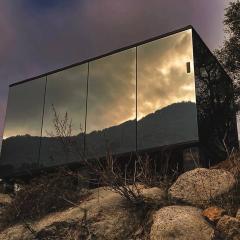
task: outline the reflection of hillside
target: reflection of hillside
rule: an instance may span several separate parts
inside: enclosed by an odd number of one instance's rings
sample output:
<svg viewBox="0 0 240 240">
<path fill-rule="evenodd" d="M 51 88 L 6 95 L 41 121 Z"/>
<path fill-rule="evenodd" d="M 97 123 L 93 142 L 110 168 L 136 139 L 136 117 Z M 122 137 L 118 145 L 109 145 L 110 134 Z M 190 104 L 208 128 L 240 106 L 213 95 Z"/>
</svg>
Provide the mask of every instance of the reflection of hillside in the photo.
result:
<svg viewBox="0 0 240 240">
<path fill-rule="evenodd" d="M 139 149 L 159 146 L 195 140 L 198 140 L 197 120 L 197 116 L 196 107 L 195 103 L 189 102 L 182 102 L 180 103 L 175 103 L 161 109 L 144 117 L 138 121 L 138 147 Z"/>
<path fill-rule="evenodd" d="M 189 102 L 182 102 L 180 103 L 175 103 L 147 115 L 138 121 L 138 148 L 145 148 L 143 149 L 164 145 L 190 141 L 198 139 L 197 134 L 196 111 L 196 107 L 195 103 Z M 119 153 L 133 151 L 136 147 L 136 122 L 131 120 L 115 126 L 98 131 L 94 131 L 86 135 L 86 153 L 88 157 L 101 156 L 105 155 L 106 149 L 110 149 L 114 153 Z M 10 163 L 17 167 L 36 164 L 38 157 L 40 142 L 40 137 L 22 136 L 18 136 L 9 138 L 3 141 L 3 147 L 1 164 L 5 164 Z M 41 163 L 46 166 L 67 162 L 77 161 L 78 157 L 72 153 L 70 154 L 63 150 L 59 139 L 52 137 L 42 137 L 41 159 Z M 80 152 L 83 148 L 83 134 L 71 137 L 71 142 L 80 145 Z"/>
<path fill-rule="evenodd" d="M 195 103 L 189 102 L 183 102 L 179 103 L 175 103 L 147 115 L 138 121 L 138 148 L 142 149 L 183 142 L 198 140 L 197 125 L 197 116 Z M 135 139 L 136 139 L 135 128 L 135 121 L 131 120 L 123 123 L 117 126 L 112 127 L 99 131 L 95 131 L 86 135 L 88 148 L 91 152 L 88 154 L 92 155 L 97 154 L 104 155 L 106 148 L 109 148 L 113 153 L 126 152 L 133 150 L 136 146 Z"/>
<path fill-rule="evenodd" d="M 40 138 L 38 137 L 34 137 L 27 135 L 23 136 L 19 136 L 7 138 L 8 139 L 3 140 L 2 145 L 1 157 L 0 162 L 1 166 L 0 167 L 0 174 L 3 176 L 10 174 L 10 175 L 14 173 L 16 170 L 21 171 L 27 171 L 32 168 L 37 166 L 37 164 L 39 149 Z"/>
</svg>

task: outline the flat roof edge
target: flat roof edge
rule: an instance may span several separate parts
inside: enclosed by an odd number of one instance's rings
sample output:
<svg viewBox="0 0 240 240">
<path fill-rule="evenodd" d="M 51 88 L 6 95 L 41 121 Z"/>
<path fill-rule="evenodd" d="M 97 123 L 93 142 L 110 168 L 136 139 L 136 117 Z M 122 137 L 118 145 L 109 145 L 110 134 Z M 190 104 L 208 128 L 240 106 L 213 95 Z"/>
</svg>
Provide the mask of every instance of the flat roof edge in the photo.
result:
<svg viewBox="0 0 240 240">
<path fill-rule="evenodd" d="M 192 25 L 187 25 L 187 26 L 180 28 L 176 30 L 165 33 L 148 39 L 129 45 L 112 51 L 93 57 L 89 58 L 73 64 L 54 70 L 47 72 L 43 74 L 39 75 L 29 78 L 25 79 L 21 81 L 10 84 L 9 87 L 11 87 L 25 83 L 39 78 L 45 77 L 48 75 L 56 73 L 67 69 L 81 65 L 107 56 L 132 48 L 136 47 L 140 45 L 160 39 L 186 30 L 193 29 L 194 29 Z"/>
</svg>

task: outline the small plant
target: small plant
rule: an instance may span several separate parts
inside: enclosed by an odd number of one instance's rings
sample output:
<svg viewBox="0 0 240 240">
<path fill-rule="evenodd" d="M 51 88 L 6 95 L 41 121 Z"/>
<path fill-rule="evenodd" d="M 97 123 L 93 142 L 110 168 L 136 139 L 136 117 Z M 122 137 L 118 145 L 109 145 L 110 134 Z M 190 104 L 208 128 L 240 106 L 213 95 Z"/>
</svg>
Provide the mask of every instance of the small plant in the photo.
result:
<svg viewBox="0 0 240 240">
<path fill-rule="evenodd" d="M 134 172 L 134 175 L 132 175 L 132 179 L 129 175 L 127 168 L 125 168 L 125 170 L 122 169 L 116 158 L 115 158 L 110 154 L 108 154 L 104 160 L 104 161 L 97 159 L 91 162 L 86 160 L 86 164 L 95 174 L 98 178 L 99 180 L 99 184 L 108 187 L 114 191 L 118 193 L 131 203 L 136 205 L 143 204 L 144 202 L 140 194 L 140 191 L 136 181 L 136 176 L 137 172 Z"/>
</svg>

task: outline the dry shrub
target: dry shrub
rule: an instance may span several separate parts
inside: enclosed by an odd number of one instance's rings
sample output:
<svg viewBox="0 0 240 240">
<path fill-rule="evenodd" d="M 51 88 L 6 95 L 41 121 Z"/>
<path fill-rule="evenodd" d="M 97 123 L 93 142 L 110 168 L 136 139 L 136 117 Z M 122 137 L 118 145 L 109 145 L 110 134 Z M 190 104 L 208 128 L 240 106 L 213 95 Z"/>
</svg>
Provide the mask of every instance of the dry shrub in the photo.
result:
<svg viewBox="0 0 240 240">
<path fill-rule="evenodd" d="M 240 208 L 240 152 L 238 151 L 232 151 L 227 159 L 212 167 L 210 168 L 215 169 L 223 169 L 232 173 L 237 181 L 236 185 L 228 195 L 220 197 L 214 201 L 214 204 L 225 209 L 229 215 L 235 216 L 236 215 L 236 211 Z"/>
<path fill-rule="evenodd" d="M 216 165 L 210 168 L 217 169 L 223 169 L 230 172 L 238 179 L 240 178 L 240 152 L 238 151 L 233 151 L 225 161 L 223 161 Z"/>
<path fill-rule="evenodd" d="M 115 192 L 119 194 L 124 198 L 132 205 L 140 207 L 143 210 L 149 203 L 146 198 L 142 194 L 142 188 L 159 187 L 164 190 L 167 190 L 168 186 L 171 181 L 170 178 L 165 175 L 161 175 L 157 170 L 154 161 L 148 156 L 141 157 L 137 155 L 135 158 L 126 160 L 120 158 L 120 159 L 108 153 L 104 159 L 84 160 L 87 167 L 94 175 L 98 179 L 96 183 L 99 186 L 105 186 Z"/>
<path fill-rule="evenodd" d="M 167 162 L 169 162 L 168 156 L 164 156 L 167 160 L 161 165 L 163 165 L 161 170 L 157 165 L 156 160 L 152 159 L 148 154 L 146 154 L 142 156 L 138 156 L 135 167 L 136 175 L 136 181 L 150 188 L 153 187 L 159 187 L 166 190 L 170 187 L 177 178 L 180 173 L 177 169 L 172 169 L 168 166 Z"/>
<path fill-rule="evenodd" d="M 39 218 L 49 213 L 56 211 L 62 210 L 72 206 L 72 203 L 78 203 L 82 200 L 88 195 L 86 190 L 82 189 L 82 183 L 84 180 L 78 172 L 74 172 L 63 169 L 59 169 L 57 172 L 39 177 L 31 180 L 30 184 L 23 186 L 16 194 L 12 202 L 5 210 L 3 214 L 3 227 L 10 224 L 13 224 L 18 221 L 34 220 Z"/>
<path fill-rule="evenodd" d="M 126 199 L 130 203 L 136 205 L 140 204 L 144 204 L 143 198 L 141 197 L 137 182 L 136 181 L 136 172 L 132 168 L 131 170 L 124 166 L 119 162 L 117 158 L 113 157 L 111 154 L 107 154 L 106 158 L 102 160 L 98 159 L 95 159 L 91 161 L 85 160 L 86 165 L 94 174 L 98 180 L 98 185 L 109 187 L 115 192 L 116 192 Z"/>
</svg>

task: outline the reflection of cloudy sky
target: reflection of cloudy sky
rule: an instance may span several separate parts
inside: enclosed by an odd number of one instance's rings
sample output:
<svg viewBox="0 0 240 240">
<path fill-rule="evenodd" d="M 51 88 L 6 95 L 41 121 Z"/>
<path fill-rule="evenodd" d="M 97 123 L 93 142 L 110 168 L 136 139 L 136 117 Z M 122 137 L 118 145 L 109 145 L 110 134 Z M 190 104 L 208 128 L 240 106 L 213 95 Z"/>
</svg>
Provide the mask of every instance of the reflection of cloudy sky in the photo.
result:
<svg viewBox="0 0 240 240">
<path fill-rule="evenodd" d="M 87 131 L 97 130 L 118 124 L 128 120 L 135 118 L 136 89 L 135 84 L 136 79 L 135 74 L 136 70 L 135 57 L 135 49 L 131 49 L 96 61 L 90 64 L 90 68 L 89 91 Z"/>
<path fill-rule="evenodd" d="M 20 85 L 10 88 L 9 98 L 6 119 L 5 129 L 4 134 L 4 139 L 10 136 L 21 135 L 29 134 L 35 136 L 39 136 L 41 132 L 41 122 L 43 107 L 43 99 L 44 94 L 45 82 L 43 78 L 29 82 L 25 84 Z"/>
<path fill-rule="evenodd" d="M 189 74 L 186 73 L 186 62 L 191 62 L 191 67 L 193 67 L 192 60 L 192 50 L 191 31 L 186 31 L 145 45 L 138 48 L 138 116 L 140 117 L 153 112 L 175 102 L 186 101 L 195 101 L 195 91 L 193 71 Z M 91 63 L 90 68 L 88 114 L 87 128 L 88 132 L 101 129 L 119 124 L 123 122 L 136 117 L 135 108 L 136 103 L 135 88 L 135 50 L 133 49 L 125 52 L 119 53 Z"/>
<path fill-rule="evenodd" d="M 56 73 L 48 76 L 47 90 L 46 94 L 45 111 L 43 131 L 43 135 L 47 136 L 51 133 L 55 134 L 54 121 L 54 109 L 59 116 L 62 121 L 67 112 L 70 121 L 72 122 L 72 134 L 77 134 L 84 130 L 84 125 L 86 100 L 87 74 L 87 64 L 82 65 Z"/>
<path fill-rule="evenodd" d="M 138 103 L 138 118 L 142 117 L 175 102 L 188 101 L 195 101 L 195 92 L 192 49 L 191 30 L 176 34 L 145 45 L 138 48 Z M 188 75 L 186 68 L 186 62 L 191 62 L 191 73 Z"/>
</svg>

